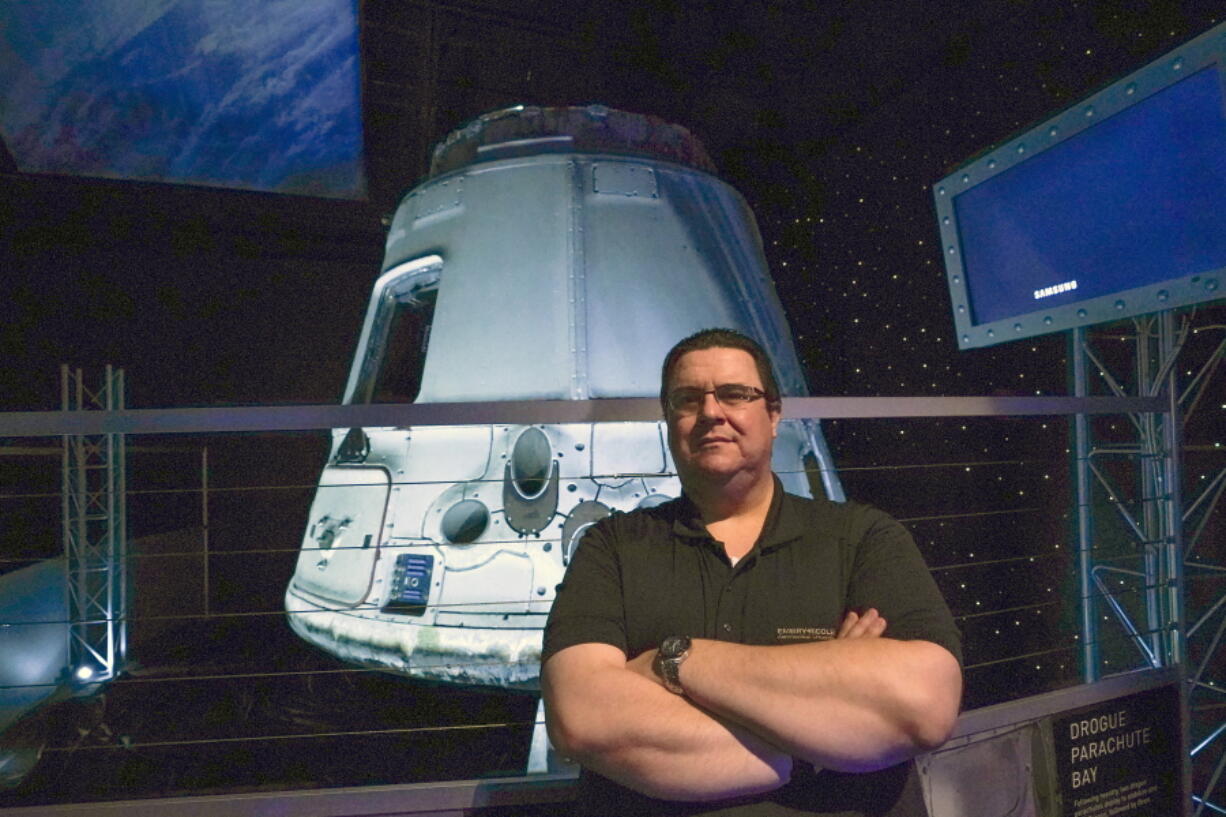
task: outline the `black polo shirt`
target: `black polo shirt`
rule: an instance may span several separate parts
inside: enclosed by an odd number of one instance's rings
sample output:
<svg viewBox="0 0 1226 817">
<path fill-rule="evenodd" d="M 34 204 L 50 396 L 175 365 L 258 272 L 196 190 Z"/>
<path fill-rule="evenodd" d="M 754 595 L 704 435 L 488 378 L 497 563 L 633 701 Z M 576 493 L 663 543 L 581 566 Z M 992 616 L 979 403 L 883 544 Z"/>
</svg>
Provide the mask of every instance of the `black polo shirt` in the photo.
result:
<svg viewBox="0 0 1226 817">
<path fill-rule="evenodd" d="M 833 638 L 846 610 L 875 607 L 888 622 L 887 638 L 928 640 L 943 646 L 961 661 L 960 634 L 909 532 L 883 512 L 862 504 L 807 499 L 785 493 L 776 478 L 772 504 L 758 542 L 733 566 L 721 545 L 708 534 L 694 505 L 685 496 L 654 508 L 613 515 L 594 525 L 585 535 L 560 587 L 546 627 L 542 660 L 571 645 L 590 642 L 610 643 L 632 657 L 676 634 L 756 645 L 784 644 Z M 732 803 L 680 804 L 647 798 L 586 770 L 581 778 L 580 800 L 592 814 L 849 815 L 925 815 L 912 762 L 877 772 L 864 774 L 816 773 L 799 762 L 790 783 L 777 791 Z"/>
</svg>

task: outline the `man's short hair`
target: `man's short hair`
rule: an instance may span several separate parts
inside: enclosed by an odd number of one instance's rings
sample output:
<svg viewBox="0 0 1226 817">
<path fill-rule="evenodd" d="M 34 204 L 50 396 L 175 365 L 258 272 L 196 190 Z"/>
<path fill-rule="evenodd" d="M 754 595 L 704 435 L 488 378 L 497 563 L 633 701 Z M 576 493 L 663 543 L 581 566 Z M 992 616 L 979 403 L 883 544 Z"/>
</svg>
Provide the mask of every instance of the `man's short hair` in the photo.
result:
<svg viewBox="0 0 1226 817">
<path fill-rule="evenodd" d="M 781 408 L 781 397 L 770 359 L 760 344 L 752 338 L 738 331 L 725 328 L 708 328 L 695 333 L 681 340 L 669 351 L 664 360 L 661 371 L 660 402 L 667 416 L 668 410 L 668 396 L 669 380 L 678 360 L 688 352 L 716 348 L 732 348 L 747 352 L 753 359 L 766 396 L 768 408 L 776 411 Z"/>
</svg>

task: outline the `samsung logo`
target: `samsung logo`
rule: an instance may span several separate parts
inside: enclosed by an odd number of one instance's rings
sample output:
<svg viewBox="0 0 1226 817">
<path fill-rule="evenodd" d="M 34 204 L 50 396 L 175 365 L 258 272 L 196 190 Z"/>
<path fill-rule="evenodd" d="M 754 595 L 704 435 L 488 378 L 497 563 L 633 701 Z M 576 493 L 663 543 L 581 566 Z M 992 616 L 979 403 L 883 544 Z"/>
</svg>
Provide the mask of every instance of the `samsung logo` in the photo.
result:
<svg viewBox="0 0 1226 817">
<path fill-rule="evenodd" d="M 1034 299 L 1041 299 L 1072 290 L 1077 288 L 1077 280 L 1071 280 L 1062 283 L 1040 289 L 1034 290 Z"/>
</svg>

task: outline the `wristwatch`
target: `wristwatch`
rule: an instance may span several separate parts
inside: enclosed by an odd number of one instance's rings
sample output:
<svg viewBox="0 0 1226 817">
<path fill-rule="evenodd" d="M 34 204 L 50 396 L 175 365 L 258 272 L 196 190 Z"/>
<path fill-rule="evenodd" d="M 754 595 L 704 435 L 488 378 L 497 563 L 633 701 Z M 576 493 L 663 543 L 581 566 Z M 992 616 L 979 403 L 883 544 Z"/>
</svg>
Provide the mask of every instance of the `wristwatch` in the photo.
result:
<svg viewBox="0 0 1226 817">
<path fill-rule="evenodd" d="M 685 691 L 680 681 L 679 672 L 682 662 L 687 658 L 691 645 L 691 639 L 687 636 L 670 636 L 663 639 L 657 653 L 653 668 L 662 680 L 665 687 L 670 691 L 679 695 L 684 695 Z"/>
</svg>

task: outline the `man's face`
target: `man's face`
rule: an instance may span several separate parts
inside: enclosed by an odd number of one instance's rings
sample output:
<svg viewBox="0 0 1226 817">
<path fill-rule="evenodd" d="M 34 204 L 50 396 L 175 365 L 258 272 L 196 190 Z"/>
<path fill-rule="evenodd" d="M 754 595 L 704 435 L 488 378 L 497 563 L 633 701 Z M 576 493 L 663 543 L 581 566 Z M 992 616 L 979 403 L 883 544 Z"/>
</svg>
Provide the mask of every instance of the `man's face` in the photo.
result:
<svg viewBox="0 0 1226 817">
<path fill-rule="evenodd" d="M 758 399 L 736 408 L 728 408 L 718 402 L 713 394 L 705 394 L 697 412 L 684 412 L 668 409 L 669 446 L 682 479 L 707 479 L 723 482 L 741 473 L 760 478 L 769 475 L 772 443 L 777 431 L 779 412 L 769 410 L 766 399 Z M 739 384 L 763 389 L 752 355 L 742 350 L 731 348 L 712 348 L 688 352 L 678 359 L 673 369 L 668 386 L 668 394 L 681 387 L 708 391 L 725 384 Z"/>
</svg>

